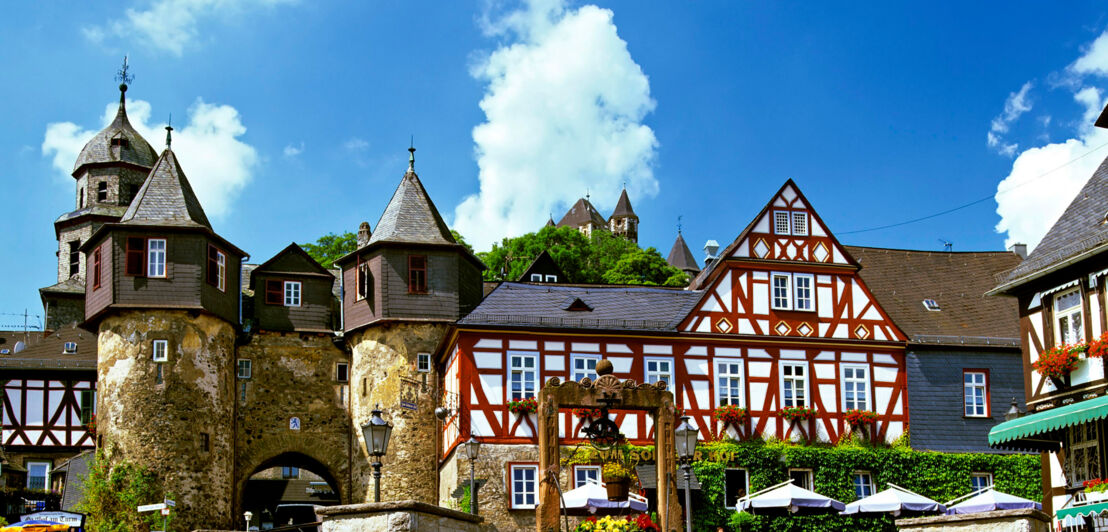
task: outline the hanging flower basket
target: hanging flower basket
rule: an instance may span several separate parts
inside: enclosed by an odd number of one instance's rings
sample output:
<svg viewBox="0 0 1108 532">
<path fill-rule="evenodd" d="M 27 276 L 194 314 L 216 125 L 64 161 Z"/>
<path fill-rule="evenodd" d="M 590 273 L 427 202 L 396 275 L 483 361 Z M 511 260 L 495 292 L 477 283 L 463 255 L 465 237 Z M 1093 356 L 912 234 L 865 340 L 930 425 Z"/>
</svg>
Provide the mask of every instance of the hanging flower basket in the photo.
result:
<svg viewBox="0 0 1108 532">
<path fill-rule="evenodd" d="M 794 422 L 812 419 L 818 414 L 817 409 L 806 407 L 785 407 L 780 412 L 781 416 L 790 422 Z"/>
<path fill-rule="evenodd" d="M 603 465 L 601 470 L 602 478 L 607 490 L 609 501 L 623 501 L 627 499 L 631 480 L 634 475 L 634 471 L 629 467 L 619 462 L 610 462 Z"/>
<path fill-rule="evenodd" d="M 577 408 L 573 410 L 573 414 L 577 417 L 583 419 L 598 419 L 601 415 L 601 410 L 598 408 Z"/>
<path fill-rule="evenodd" d="M 844 418 L 851 427 L 864 427 L 876 423 L 878 415 L 874 412 L 855 409 L 849 409 L 844 412 Z"/>
<path fill-rule="evenodd" d="M 749 414 L 747 408 L 734 405 L 725 405 L 716 408 L 713 412 L 712 417 L 716 420 L 733 427 L 737 429 L 741 427 L 745 420 L 749 418 Z"/>
<path fill-rule="evenodd" d="M 1041 375 L 1049 378 L 1060 388 L 1067 386 L 1070 373 L 1076 369 L 1080 354 L 1085 353 L 1090 346 L 1084 344 L 1066 345 L 1053 347 L 1041 353 L 1038 359 L 1031 366 Z"/>
<path fill-rule="evenodd" d="M 508 406 L 509 412 L 517 414 L 524 415 L 533 413 L 537 411 L 537 400 L 532 397 L 513 401 L 509 401 Z"/>
</svg>

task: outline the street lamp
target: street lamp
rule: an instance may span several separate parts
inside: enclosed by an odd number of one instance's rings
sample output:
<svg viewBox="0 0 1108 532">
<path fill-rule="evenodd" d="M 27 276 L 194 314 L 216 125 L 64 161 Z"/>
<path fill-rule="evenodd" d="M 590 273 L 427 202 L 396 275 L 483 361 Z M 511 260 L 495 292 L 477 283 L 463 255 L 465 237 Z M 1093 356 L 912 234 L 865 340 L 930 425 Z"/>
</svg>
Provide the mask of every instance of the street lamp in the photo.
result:
<svg viewBox="0 0 1108 532">
<path fill-rule="evenodd" d="M 688 424 L 689 416 L 682 416 L 680 425 L 675 430 L 676 439 L 675 444 L 682 470 L 686 481 L 685 498 L 686 530 L 691 531 L 691 465 L 698 439 L 698 429 Z"/>
<path fill-rule="evenodd" d="M 245 530 L 248 531 L 250 530 L 250 523 L 254 514 L 250 511 L 245 511 L 244 514 L 244 518 L 246 522 L 246 526 Z"/>
<path fill-rule="evenodd" d="M 371 412 L 372 418 L 362 426 L 362 431 L 368 453 L 376 459 L 372 464 L 374 470 L 373 474 L 375 481 L 375 491 L 374 502 L 380 502 L 381 457 L 387 453 L 387 449 L 392 429 L 392 425 L 380 417 L 382 412 L 378 403 Z"/>
<path fill-rule="evenodd" d="M 478 514 L 477 494 L 475 486 L 475 462 L 479 455 L 480 443 L 473 436 L 464 444 L 466 454 L 470 462 L 470 512 L 473 516 Z"/>
</svg>

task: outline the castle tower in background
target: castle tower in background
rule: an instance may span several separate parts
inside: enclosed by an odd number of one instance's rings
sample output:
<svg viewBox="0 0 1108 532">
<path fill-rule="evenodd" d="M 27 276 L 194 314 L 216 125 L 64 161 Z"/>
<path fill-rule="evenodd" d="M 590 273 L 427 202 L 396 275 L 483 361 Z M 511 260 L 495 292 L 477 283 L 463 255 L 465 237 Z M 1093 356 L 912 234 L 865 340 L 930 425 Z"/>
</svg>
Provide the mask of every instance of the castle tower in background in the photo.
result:
<svg viewBox="0 0 1108 532">
<path fill-rule="evenodd" d="M 84 281 L 86 274 L 86 259 L 79 248 L 104 224 L 118 221 L 127 209 L 158 157 L 154 149 L 129 123 L 125 106 L 125 94 L 128 87 L 125 80 L 120 86 L 120 99 L 117 114 L 112 122 L 85 144 L 76 160 L 72 176 L 76 179 L 75 209 L 60 216 L 54 223 L 58 243 L 57 258 L 57 284 L 40 289 L 40 297 L 43 303 L 46 317 L 44 325 L 47 330 L 55 330 L 62 326 L 84 320 Z"/>
<path fill-rule="evenodd" d="M 394 427 L 385 462 L 388 466 L 381 480 L 382 500 L 410 499 L 438 505 L 440 496 L 437 456 L 440 451 L 437 433 L 440 424 L 434 413 L 439 398 L 437 364 L 432 358 L 451 325 L 481 302 L 481 272 L 485 265 L 455 240 L 414 171 L 414 147 L 408 168 L 366 244 L 335 262 L 341 268 L 345 288 L 343 298 L 345 338 L 352 352 L 350 379 L 350 410 L 355 441 L 351 452 L 353 501 L 371 501 L 373 496 L 372 459 L 368 454 L 359 428 L 369 420 L 375 405 L 380 404 Z"/>
<path fill-rule="evenodd" d="M 638 226 L 639 218 L 634 212 L 629 199 L 626 189 L 624 188 L 621 193 L 614 210 L 608 221 L 609 230 L 615 235 L 626 239 L 636 243 L 638 242 Z"/>
<path fill-rule="evenodd" d="M 80 248 L 87 258 L 85 292 L 86 326 L 98 332 L 98 448 L 112 464 L 124 460 L 146 467 L 159 476 L 166 492 L 178 501 L 175 528 L 230 528 L 234 501 L 235 343 L 239 321 L 240 267 L 245 253 L 214 232 L 168 142 L 166 147 L 119 222 L 103 224 Z M 121 190 L 126 190 L 127 180 L 120 180 Z"/>
</svg>

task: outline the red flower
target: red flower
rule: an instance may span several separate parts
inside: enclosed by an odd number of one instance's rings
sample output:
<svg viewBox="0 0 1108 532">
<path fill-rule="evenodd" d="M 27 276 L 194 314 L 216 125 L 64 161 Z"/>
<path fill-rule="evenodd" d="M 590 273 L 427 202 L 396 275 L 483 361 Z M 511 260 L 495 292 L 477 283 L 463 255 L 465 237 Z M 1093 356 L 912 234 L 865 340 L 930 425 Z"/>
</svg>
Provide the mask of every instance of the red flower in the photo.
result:
<svg viewBox="0 0 1108 532">
<path fill-rule="evenodd" d="M 735 405 L 723 405 L 715 409 L 712 415 L 713 419 L 720 421 L 728 425 L 738 428 L 749 416 L 748 410 L 743 407 L 739 407 Z"/>
<path fill-rule="evenodd" d="M 1086 352 L 1087 356 L 1099 358 L 1105 357 L 1108 353 L 1108 332 L 1106 332 L 1099 338 L 1089 343 L 1088 348 Z"/>
<path fill-rule="evenodd" d="M 1076 368 L 1080 353 L 1085 352 L 1089 346 L 1082 344 L 1068 345 L 1056 346 L 1041 353 L 1038 359 L 1031 366 L 1040 374 L 1056 380 L 1061 380 Z"/>
<path fill-rule="evenodd" d="M 601 410 L 596 408 L 578 408 L 573 410 L 573 413 L 576 417 L 584 419 L 598 419 L 601 415 Z"/>
<path fill-rule="evenodd" d="M 529 414 L 537 411 L 537 401 L 534 397 L 530 397 L 514 401 L 509 401 L 508 408 L 510 412 L 518 414 Z"/>
<path fill-rule="evenodd" d="M 876 422 L 878 415 L 874 412 L 854 409 L 850 409 L 844 412 L 844 417 L 848 424 L 856 427 L 865 424 L 872 424 Z"/>
<path fill-rule="evenodd" d="M 801 420 L 805 420 L 813 418 L 818 414 L 817 410 L 813 408 L 803 407 L 798 406 L 796 407 L 786 407 L 781 410 L 780 415 L 790 422 Z"/>
</svg>

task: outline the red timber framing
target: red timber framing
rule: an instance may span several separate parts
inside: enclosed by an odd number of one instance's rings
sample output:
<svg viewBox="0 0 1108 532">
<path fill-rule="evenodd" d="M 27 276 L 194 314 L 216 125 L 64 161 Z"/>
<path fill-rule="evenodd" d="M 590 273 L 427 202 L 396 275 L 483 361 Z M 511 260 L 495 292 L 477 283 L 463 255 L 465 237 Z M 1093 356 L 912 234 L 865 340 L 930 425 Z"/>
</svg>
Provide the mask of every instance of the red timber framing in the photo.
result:
<svg viewBox="0 0 1108 532">
<path fill-rule="evenodd" d="M 87 430 L 81 420 L 81 393 L 92 391 L 92 405 L 95 405 L 95 382 L 77 380 L 24 379 L 8 379 L 4 384 L 2 445 L 6 448 L 33 447 L 94 447 L 94 438 Z"/>
</svg>

